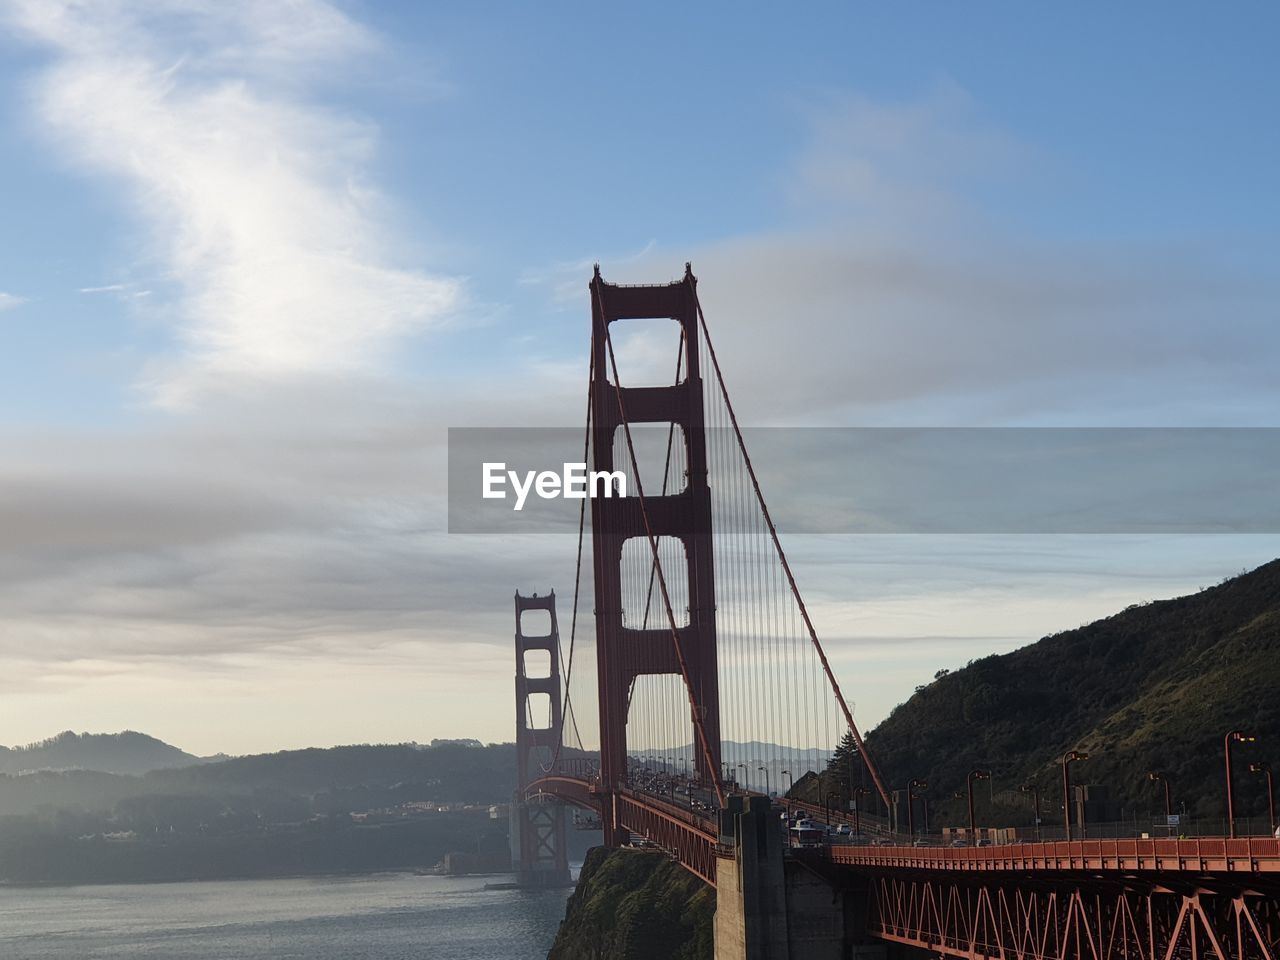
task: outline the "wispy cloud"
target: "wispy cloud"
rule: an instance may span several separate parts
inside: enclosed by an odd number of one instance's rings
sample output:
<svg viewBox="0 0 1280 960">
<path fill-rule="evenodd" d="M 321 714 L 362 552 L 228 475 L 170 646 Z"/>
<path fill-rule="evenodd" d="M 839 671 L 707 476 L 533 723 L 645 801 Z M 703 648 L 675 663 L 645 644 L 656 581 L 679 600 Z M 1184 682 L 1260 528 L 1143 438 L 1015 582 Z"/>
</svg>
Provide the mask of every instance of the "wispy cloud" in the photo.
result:
<svg viewBox="0 0 1280 960">
<path fill-rule="evenodd" d="M 25 302 L 24 298 L 2 291 L 0 291 L 0 312 L 16 308 Z"/>
<path fill-rule="evenodd" d="M 6 8 L 22 34 L 53 52 L 55 60 L 34 87 L 33 107 L 63 150 L 88 171 L 124 182 L 133 211 L 149 231 L 151 250 L 181 292 L 173 308 L 180 355 L 162 358 L 149 369 L 146 384 L 160 404 L 178 405 L 230 378 L 268 379 L 366 370 L 376 367 L 399 338 L 443 324 L 460 302 L 460 283 L 396 262 L 378 188 L 364 176 L 378 133 L 371 125 L 316 105 L 298 92 L 320 70 L 348 66 L 356 56 L 376 54 L 379 40 L 327 2 L 308 0 L 282 5 L 242 1 L 204 4 L 167 0 L 138 7 L 109 0 L 52 2 L 16 0 Z"/>
<path fill-rule="evenodd" d="M 657 240 L 650 239 L 640 250 L 628 253 L 597 255 L 552 264 L 526 268 L 519 277 L 520 285 L 549 288 L 553 302 L 565 306 L 581 304 L 584 288 L 595 263 L 607 263 L 615 267 L 621 264 L 631 264 L 641 262 L 657 249 Z"/>
<path fill-rule="evenodd" d="M 1274 357 L 1280 344 L 1272 319 L 1277 292 L 1275 272 L 1233 263 L 1216 247 L 1188 242 L 1056 241 L 997 213 L 1042 187 L 1034 175 L 1054 163 L 994 124 L 962 90 L 948 83 L 918 100 L 888 103 L 850 94 L 815 99 L 801 107 L 809 128 L 783 177 L 782 192 L 792 201 L 788 223 L 675 251 L 664 247 L 602 265 L 609 280 L 640 283 L 677 275 L 682 262 L 692 258 L 708 320 L 742 415 L 754 423 L 900 425 L 1275 425 Z M 986 205 L 983 190 L 999 187 L 1000 204 Z"/>
<path fill-rule="evenodd" d="M 854 91 L 814 98 L 798 107 L 810 127 L 810 140 L 795 161 L 787 187 L 790 199 L 800 208 L 820 211 L 827 217 L 856 217 L 861 222 L 874 221 L 881 231 L 905 223 L 915 226 L 964 210 L 963 185 L 1004 180 L 1020 172 L 1032 151 L 984 116 L 979 104 L 958 84 L 943 81 L 923 97 L 899 101 L 880 101 Z"/>
</svg>

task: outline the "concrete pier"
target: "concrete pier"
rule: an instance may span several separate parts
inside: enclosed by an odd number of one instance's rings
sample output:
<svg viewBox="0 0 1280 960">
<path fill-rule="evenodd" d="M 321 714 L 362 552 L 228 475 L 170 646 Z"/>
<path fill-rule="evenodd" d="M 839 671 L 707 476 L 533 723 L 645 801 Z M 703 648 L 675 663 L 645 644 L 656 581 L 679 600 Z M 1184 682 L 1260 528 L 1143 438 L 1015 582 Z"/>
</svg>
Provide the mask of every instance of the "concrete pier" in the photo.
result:
<svg viewBox="0 0 1280 960">
<path fill-rule="evenodd" d="M 823 875 L 821 860 L 808 863 L 799 850 L 794 857 L 789 849 L 783 823 L 769 801 L 762 797 L 731 797 L 720 818 L 720 856 L 717 862 L 717 904 L 714 934 L 716 960 L 886 960 L 903 954 L 865 936 L 862 928 L 866 891 L 846 884 L 837 885 Z"/>
</svg>

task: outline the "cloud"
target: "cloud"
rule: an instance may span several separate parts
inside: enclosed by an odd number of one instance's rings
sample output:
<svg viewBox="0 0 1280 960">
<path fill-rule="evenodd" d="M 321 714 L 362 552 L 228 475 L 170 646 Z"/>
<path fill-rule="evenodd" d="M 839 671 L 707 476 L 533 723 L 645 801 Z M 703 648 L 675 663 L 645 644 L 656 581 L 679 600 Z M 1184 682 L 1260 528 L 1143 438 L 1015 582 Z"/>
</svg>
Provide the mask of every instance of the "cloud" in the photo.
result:
<svg viewBox="0 0 1280 960">
<path fill-rule="evenodd" d="M 26 301 L 24 298 L 2 291 L 0 291 L 0 312 L 16 308 Z"/>
<path fill-rule="evenodd" d="M 880 101 L 852 91 L 809 100 L 796 108 L 808 123 L 809 141 L 795 159 L 786 187 L 787 197 L 801 209 L 818 213 L 823 219 L 855 217 L 890 231 L 905 220 L 915 224 L 971 211 L 960 187 L 1019 176 L 1031 151 L 984 116 L 978 104 L 957 84 L 944 81 L 920 98 L 895 102 Z"/>
<path fill-rule="evenodd" d="M 1280 336 L 1272 320 L 1280 282 L 1274 271 L 1244 266 L 1214 247 L 1093 237 L 1067 243 L 992 212 L 1028 204 L 1030 219 L 1043 215 L 1033 171 L 1053 165 L 995 126 L 962 91 L 947 85 L 917 101 L 885 104 L 857 96 L 830 97 L 802 107 L 809 131 L 784 175 L 782 190 L 793 203 L 789 221 L 772 228 L 673 251 L 666 242 L 642 257 L 601 264 L 607 280 L 640 284 L 679 276 L 684 260 L 692 260 L 707 318 L 740 413 L 750 422 L 801 425 L 1274 425 L 1277 396 L 1273 372 Z"/>
<path fill-rule="evenodd" d="M 321 71 L 347 67 L 355 58 L 377 55 L 379 40 L 328 3 L 310 0 L 285 5 L 244 2 L 192 4 L 176 0 L 145 5 L 69 2 L 12 2 L 7 9 L 21 33 L 52 52 L 54 60 L 33 88 L 33 107 L 62 150 L 88 172 L 121 182 L 150 236 L 150 251 L 179 291 L 174 307 L 180 355 L 159 359 L 146 373 L 144 385 L 161 405 L 181 405 L 229 381 L 343 374 L 378 368 L 401 338 L 446 324 L 461 302 L 460 282 L 396 262 L 395 238 L 385 224 L 384 200 L 365 174 L 378 135 L 373 126 L 309 102 L 299 91 Z"/>
<path fill-rule="evenodd" d="M 0 697 L 0 724 L 32 739 L 64 726 L 180 724 L 206 738 L 200 749 L 275 747 L 285 722 L 297 723 L 296 743 L 395 736 L 510 735 L 510 593 L 559 588 L 562 632 L 569 631 L 572 537 L 457 537 L 444 534 L 444 428 L 464 410 L 468 424 L 566 426 L 580 421 L 586 373 L 589 257 L 525 274 L 523 288 L 547 287 L 553 308 L 580 311 L 569 341 L 540 334 L 538 353 L 408 386 L 384 378 L 386 358 L 409 337 L 446 326 L 465 304 L 462 283 L 398 261 L 382 198 L 366 177 L 378 136 L 371 124 L 315 104 L 315 89 L 380 50 L 378 39 L 327 3 L 86 3 L 8 3 L 9 19 L 53 57 L 32 87 L 33 104 L 60 148 L 86 171 L 120 185 L 151 240 L 143 257 L 154 317 L 170 308 L 179 347 L 147 368 L 149 395 L 184 415 L 118 429 L 19 431 L 0 424 L 0 657 L 11 696 Z M 691 255 L 731 389 L 749 421 L 814 423 L 938 416 L 945 422 L 1047 407 L 1095 379 L 1181 370 L 1192 355 L 1209 364 L 1243 356 L 1233 339 L 1252 334 L 1265 284 L 1234 279 L 1194 256 L 1115 257 L 1098 249 L 1058 251 L 999 234 L 964 201 L 963 183 L 1018 166 L 1023 154 L 955 90 L 912 105 L 836 97 L 811 114 L 812 135 L 787 172 L 793 224 L 672 254 L 661 242 L 603 264 L 609 280 L 649 282 L 679 275 Z M 872 720 L 937 668 L 1119 607 L 1267 557 L 1263 540 L 1236 542 L 1210 554 L 1198 540 L 1159 582 L 1134 577 L 1152 558 L 1140 545 L 1108 569 L 1096 544 L 879 538 L 788 540 L 793 562 L 833 657 Z M 618 335 L 619 360 L 664 380 L 674 362 L 675 340 L 637 330 Z M 581 603 L 580 703 L 592 702 L 591 596 Z M 1194 325 L 1229 289 L 1241 308 L 1209 344 Z M 370 691 L 364 709 L 340 710 L 357 675 Z M 1261 373 L 1269 351 L 1259 348 L 1239 369 L 1242 380 Z M 243 708 L 229 712 L 222 683 L 243 691 Z M 85 293 L 140 293 L 124 283 L 83 288 Z M 1114 385 L 1100 384 L 1088 397 L 1114 399 Z M 426 704 L 420 717 L 402 706 L 417 696 Z"/>
</svg>

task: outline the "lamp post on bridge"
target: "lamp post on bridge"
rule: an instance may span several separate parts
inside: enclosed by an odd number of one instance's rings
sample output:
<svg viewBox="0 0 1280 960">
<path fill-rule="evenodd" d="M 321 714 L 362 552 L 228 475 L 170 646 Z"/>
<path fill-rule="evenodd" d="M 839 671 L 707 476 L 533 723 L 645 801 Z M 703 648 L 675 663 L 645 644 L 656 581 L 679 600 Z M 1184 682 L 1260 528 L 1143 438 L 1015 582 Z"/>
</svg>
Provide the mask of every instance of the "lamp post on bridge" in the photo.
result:
<svg viewBox="0 0 1280 960">
<path fill-rule="evenodd" d="M 967 777 L 967 798 L 970 832 L 972 840 L 976 845 L 977 833 L 973 789 L 974 780 L 991 780 L 991 773 L 987 770 L 971 770 Z"/>
<path fill-rule="evenodd" d="M 863 786 L 858 786 L 853 788 L 854 808 L 853 806 L 854 819 L 854 831 L 855 835 L 860 835 L 860 798 L 869 794 L 870 790 Z"/>
<path fill-rule="evenodd" d="M 1236 835 L 1234 807 L 1232 754 L 1232 744 L 1236 742 L 1255 742 L 1257 738 L 1238 730 L 1234 730 L 1227 733 L 1224 738 L 1224 750 L 1227 814 L 1228 822 L 1228 833 L 1230 838 L 1234 839 Z"/>
<path fill-rule="evenodd" d="M 741 769 L 743 772 L 743 781 L 740 785 L 740 789 L 745 790 L 747 789 L 747 782 L 749 778 L 748 769 L 747 765 L 744 763 L 740 763 L 736 765 L 736 769 Z"/>
<path fill-rule="evenodd" d="M 1249 769 L 1251 773 L 1265 773 L 1267 785 L 1269 818 L 1270 829 L 1274 835 L 1276 829 L 1276 819 L 1273 780 L 1272 771 L 1268 763 L 1262 762 L 1250 763 Z"/>
<path fill-rule="evenodd" d="M 826 826 L 830 828 L 832 824 L 832 819 L 831 812 L 833 808 L 831 801 L 833 797 L 838 800 L 841 795 L 838 791 L 832 790 L 828 790 L 823 795 L 823 802 Z"/>
<path fill-rule="evenodd" d="M 786 808 L 789 817 L 790 811 L 790 799 L 789 795 L 792 791 L 794 787 L 794 783 L 792 775 L 788 769 L 784 769 L 780 771 L 780 776 L 786 776 L 788 781 L 788 788 L 783 798 L 785 808 Z"/>
<path fill-rule="evenodd" d="M 1148 773 L 1148 780 L 1152 782 L 1161 782 L 1163 786 L 1164 804 L 1166 820 L 1168 826 L 1172 815 L 1171 787 L 1167 776 L 1157 771 L 1152 771 Z"/>
<path fill-rule="evenodd" d="M 1033 793 L 1034 831 L 1037 842 L 1041 839 L 1041 829 L 1040 796 L 1038 785 L 1034 784 L 1024 784 L 1019 788 L 1022 793 Z"/>
<path fill-rule="evenodd" d="M 765 792 L 766 798 L 771 798 L 771 794 L 769 786 L 769 772 L 765 765 L 760 765 L 757 769 L 764 774 Z"/>
<path fill-rule="evenodd" d="M 911 779 L 908 784 L 907 794 L 908 806 L 908 832 L 914 842 L 915 837 L 914 820 L 914 800 L 920 795 L 915 792 L 917 788 L 922 791 L 927 790 L 928 786 L 927 781 L 920 779 Z"/>
<path fill-rule="evenodd" d="M 1063 803 L 1065 838 L 1071 840 L 1071 799 L 1069 767 L 1072 762 L 1089 760 L 1089 754 L 1073 750 L 1063 755 L 1062 761 L 1063 789 Z"/>
</svg>

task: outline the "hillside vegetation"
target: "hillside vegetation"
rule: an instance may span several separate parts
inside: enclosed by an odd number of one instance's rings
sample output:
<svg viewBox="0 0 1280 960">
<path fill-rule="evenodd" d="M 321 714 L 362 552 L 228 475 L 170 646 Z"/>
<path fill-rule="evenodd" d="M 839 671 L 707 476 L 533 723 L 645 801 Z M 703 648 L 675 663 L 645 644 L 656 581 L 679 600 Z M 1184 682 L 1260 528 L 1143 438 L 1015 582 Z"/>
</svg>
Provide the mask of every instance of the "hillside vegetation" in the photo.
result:
<svg viewBox="0 0 1280 960">
<path fill-rule="evenodd" d="M 974 768 L 991 768 L 1000 823 L 1029 822 L 1030 814 L 1018 784 L 1039 783 L 1046 817 L 1052 817 L 1061 795 L 1059 757 L 1069 749 L 1087 750 L 1092 759 L 1073 768 L 1074 782 L 1105 784 L 1127 810 L 1149 814 L 1164 809 L 1160 785 L 1147 781 L 1147 771 L 1161 771 L 1170 777 L 1176 804 L 1193 817 L 1221 817 L 1225 811 L 1222 745 L 1224 733 L 1239 727 L 1259 739 L 1237 747 L 1237 816 L 1266 816 L 1265 779 L 1247 771 L 1249 761 L 1268 761 L 1280 767 L 1280 560 L 1195 594 L 1136 606 L 1093 624 L 1056 634 L 1014 652 L 973 661 L 964 669 L 942 674 L 900 706 L 866 738 L 891 787 L 903 787 L 912 776 L 927 779 L 936 823 L 960 823 L 966 774 Z"/>
<path fill-rule="evenodd" d="M 412 745 L 357 746 L 291 751 L 203 763 L 133 776 L 83 769 L 0 776 L 0 882 L 80 883 L 199 879 L 430 867 L 447 853 L 506 852 L 506 821 L 489 819 L 487 805 L 509 801 L 514 785 L 514 747 L 508 743 L 483 746 L 444 742 L 427 747 Z"/>
<path fill-rule="evenodd" d="M 152 796 L 195 799 L 197 805 L 207 798 L 218 798 L 230 809 L 277 810 L 291 817 L 392 806 L 410 801 L 497 803 L 508 800 L 514 787 L 514 745 L 470 746 L 443 744 L 429 747 L 410 745 L 360 745 L 285 751 L 156 770 L 138 776 L 98 772 L 105 764 L 85 763 L 99 768 L 0 775 L 0 817 L 29 814 L 48 808 L 74 809 L 95 813 L 112 811 L 122 800 Z"/>
<path fill-rule="evenodd" d="M 646 960 L 657 957 L 679 960 L 710 960 L 712 949 L 715 891 L 659 851 L 624 848 L 616 850 L 593 848 L 588 855 L 548 960 Z"/>
<path fill-rule="evenodd" d="M 15 774 L 41 770 L 65 770 L 80 769 L 119 774 L 142 774 L 153 770 L 188 766 L 200 763 L 201 759 L 148 735 L 132 731 L 110 734 L 77 733 L 65 731 L 57 735 L 36 743 L 11 748 L 0 746 L 0 773 Z"/>
</svg>

